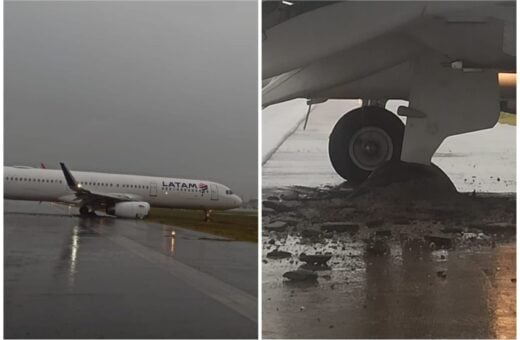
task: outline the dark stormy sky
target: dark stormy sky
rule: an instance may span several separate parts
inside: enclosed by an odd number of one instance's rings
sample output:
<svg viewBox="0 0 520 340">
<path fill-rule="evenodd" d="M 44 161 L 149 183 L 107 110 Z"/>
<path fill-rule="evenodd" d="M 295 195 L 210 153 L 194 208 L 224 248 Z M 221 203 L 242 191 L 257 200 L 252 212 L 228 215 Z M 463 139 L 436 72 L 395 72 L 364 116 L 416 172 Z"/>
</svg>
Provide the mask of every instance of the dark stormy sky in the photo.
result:
<svg viewBox="0 0 520 340">
<path fill-rule="evenodd" d="M 5 4 L 5 104 L 4 109 L 5 165 L 36 165 L 43 161 L 49 168 L 59 168 L 58 161 L 66 161 L 71 169 L 207 179 L 224 183 L 248 200 L 257 195 L 257 6 L 255 1 L 243 2 L 184 2 L 9 2 Z"/>
</svg>

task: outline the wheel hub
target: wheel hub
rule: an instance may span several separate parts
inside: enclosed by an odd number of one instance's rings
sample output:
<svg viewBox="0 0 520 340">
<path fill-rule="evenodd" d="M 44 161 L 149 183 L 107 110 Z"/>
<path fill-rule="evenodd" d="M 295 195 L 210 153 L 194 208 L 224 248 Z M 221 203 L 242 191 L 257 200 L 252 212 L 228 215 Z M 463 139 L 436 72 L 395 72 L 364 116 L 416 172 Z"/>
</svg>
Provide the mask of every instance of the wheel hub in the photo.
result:
<svg viewBox="0 0 520 340">
<path fill-rule="evenodd" d="M 392 140 L 388 134 L 382 128 L 371 126 L 360 128 L 351 138 L 348 151 L 351 160 L 360 168 L 369 171 L 375 170 L 379 165 L 392 158 L 393 150 Z"/>
</svg>

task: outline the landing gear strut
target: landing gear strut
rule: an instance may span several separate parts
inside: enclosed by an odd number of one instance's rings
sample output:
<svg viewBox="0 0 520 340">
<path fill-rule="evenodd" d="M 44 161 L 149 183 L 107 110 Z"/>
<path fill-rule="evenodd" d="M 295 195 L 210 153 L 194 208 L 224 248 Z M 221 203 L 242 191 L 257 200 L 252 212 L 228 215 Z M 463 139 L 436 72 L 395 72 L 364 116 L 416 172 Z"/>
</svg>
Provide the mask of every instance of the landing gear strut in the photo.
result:
<svg viewBox="0 0 520 340">
<path fill-rule="evenodd" d="M 365 106 L 351 111 L 344 115 L 336 124 L 329 138 L 329 157 L 336 172 L 346 180 L 355 184 L 360 184 L 377 168 L 384 163 L 391 160 L 400 160 L 404 129 L 404 125 L 400 119 L 391 112 L 381 107 L 373 106 Z"/>
<path fill-rule="evenodd" d="M 91 209 L 87 206 L 81 206 L 79 210 L 80 216 L 86 217 L 91 216 L 96 216 L 96 215 L 93 209 Z"/>
</svg>

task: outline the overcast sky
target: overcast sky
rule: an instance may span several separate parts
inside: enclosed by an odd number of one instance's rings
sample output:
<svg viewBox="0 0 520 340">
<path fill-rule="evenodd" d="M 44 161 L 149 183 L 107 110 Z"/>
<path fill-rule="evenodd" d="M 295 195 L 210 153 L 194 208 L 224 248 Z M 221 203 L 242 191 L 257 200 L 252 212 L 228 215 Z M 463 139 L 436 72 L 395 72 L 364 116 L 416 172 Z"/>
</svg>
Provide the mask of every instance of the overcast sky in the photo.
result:
<svg viewBox="0 0 520 340">
<path fill-rule="evenodd" d="M 223 183 L 248 199 L 257 195 L 257 2 L 176 2 L 9 2 L 5 4 L 5 108 L 4 113 L 5 165 L 36 165 L 43 161 L 49 168 L 59 168 L 58 161 L 66 161 L 71 169 L 207 179 Z"/>
</svg>

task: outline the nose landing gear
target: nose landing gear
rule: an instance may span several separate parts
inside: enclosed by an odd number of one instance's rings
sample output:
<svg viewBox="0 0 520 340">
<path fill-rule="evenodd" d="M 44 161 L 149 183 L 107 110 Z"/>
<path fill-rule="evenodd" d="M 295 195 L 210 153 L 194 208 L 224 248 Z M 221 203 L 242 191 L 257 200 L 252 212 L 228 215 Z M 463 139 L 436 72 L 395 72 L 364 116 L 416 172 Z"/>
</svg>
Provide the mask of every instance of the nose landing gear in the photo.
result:
<svg viewBox="0 0 520 340">
<path fill-rule="evenodd" d="M 207 222 L 211 222 L 211 214 L 212 210 L 210 209 L 205 209 L 205 220 L 203 221 Z"/>
</svg>

